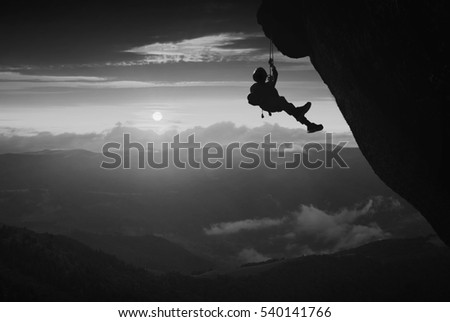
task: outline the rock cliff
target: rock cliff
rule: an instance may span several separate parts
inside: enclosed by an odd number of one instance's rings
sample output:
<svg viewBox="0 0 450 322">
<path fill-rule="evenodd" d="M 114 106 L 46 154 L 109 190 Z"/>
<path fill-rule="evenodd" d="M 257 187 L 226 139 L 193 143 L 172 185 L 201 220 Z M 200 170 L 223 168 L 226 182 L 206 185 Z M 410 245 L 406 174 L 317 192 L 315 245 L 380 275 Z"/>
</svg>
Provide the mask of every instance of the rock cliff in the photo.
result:
<svg viewBox="0 0 450 322">
<path fill-rule="evenodd" d="M 450 52 L 450 6 L 447 0 L 424 1 L 392 0 L 360 0 L 354 1 L 308 0 L 264 0 L 257 14 L 258 21 L 267 36 L 273 39 L 275 45 L 284 55 L 294 58 L 309 56 L 313 65 L 331 91 L 361 150 L 378 176 L 390 187 L 415 206 L 430 223 L 446 244 L 450 245 L 449 191 L 447 181 L 448 170 L 445 163 L 445 154 L 449 137 L 447 127 L 450 98 L 449 90 L 450 70 L 449 64 Z"/>
</svg>

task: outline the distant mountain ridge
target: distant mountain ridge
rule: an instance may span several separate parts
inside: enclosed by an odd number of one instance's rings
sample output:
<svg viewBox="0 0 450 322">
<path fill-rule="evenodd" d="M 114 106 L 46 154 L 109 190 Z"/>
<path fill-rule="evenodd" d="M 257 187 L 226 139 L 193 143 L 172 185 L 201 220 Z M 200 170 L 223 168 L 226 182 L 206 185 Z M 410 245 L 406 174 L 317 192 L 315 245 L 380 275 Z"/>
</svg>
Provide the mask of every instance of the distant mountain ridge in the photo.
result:
<svg viewBox="0 0 450 322">
<path fill-rule="evenodd" d="M 170 272 L 174 271 L 188 274 L 205 272 L 213 268 L 213 264 L 207 260 L 193 254 L 180 246 L 169 241 L 163 238 L 150 235 L 138 236 L 110 235 L 91 234 L 83 232 L 73 232 L 68 236 L 87 245 L 93 249 L 97 249 L 109 254 L 113 255 L 120 259 L 137 267 L 164 272 Z"/>
</svg>

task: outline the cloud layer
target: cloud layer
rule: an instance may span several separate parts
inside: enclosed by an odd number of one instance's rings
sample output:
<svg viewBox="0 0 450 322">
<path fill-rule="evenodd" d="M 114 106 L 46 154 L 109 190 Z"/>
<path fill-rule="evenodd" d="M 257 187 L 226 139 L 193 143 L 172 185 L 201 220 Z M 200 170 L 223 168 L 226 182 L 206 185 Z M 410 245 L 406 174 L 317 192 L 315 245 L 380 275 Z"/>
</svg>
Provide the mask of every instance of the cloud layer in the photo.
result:
<svg viewBox="0 0 450 322">
<path fill-rule="evenodd" d="M 239 87 L 248 87 L 250 82 L 242 81 L 180 81 L 174 82 L 152 81 L 118 80 L 114 78 L 87 76 L 63 76 L 41 75 L 29 75 L 18 72 L 10 72 L 0 72 L 0 91 L 13 91 L 29 89 L 48 88 L 62 88 L 97 89 L 113 89 L 171 87 L 222 87 L 226 86 Z"/>
<path fill-rule="evenodd" d="M 375 215 L 381 211 L 393 212 L 401 208 L 399 201 L 395 199 L 375 196 L 364 202 L 334 211 L 327 211 L 311 205 L 300 205 L 298 209 L 284 216 L 277 218 L 270 218 L 250 219 L 231 222 L 225 222 L 214 224 L 204 230 L 205 234 L 211 238 L 226 238 L 229 243 L 234 239 L 239 240 L 246 238 L 249 246 L 237 253 L 237 259 L 244 262 L 261 261 L 280 256 L 280 254 L 288 254 L 292 256 L 308 255 L 315 253 L 330 253 L 359 246 L 377 240 L 389 238 L 393 235 L 379 226 Z M 265 249 L 264 253 L 258 252 L 254 249 Z"/>
<path fill-rule="evenodd" d="M 291 142 L 297 145 L 302 145 L 308 142 L 325 142 L 325 133 L 308 134 L 302 129 L 293 129 L 282 127 L 276 124 L 266 124 L 262 126 L 251 128 L 244 126 L 237 127 L 233 122 L 224 122 L 214 124 L 208 127 L 197 127 L 179 132 L 174 130 L 170 130 L 159 134 L 151 130 L 144 130 L 134 127 L 124 126 L 119 123 L 113 128 L 100 133 L 93 133 L 81 134 L 71 133 L 53 134 L 49 132 L 25 133 L 19 129 L 7 128 L 0 129 L 0 153 L 37 151 L 48 149 L 84 149 L 99 153 L 103 145 L 108 142 L 122 142 L 124 133 L 129 133 L 131 141 L 140 143 L 145 146 L 152 141 L 156 149 L 160 148 L 162 142 L 172 142 L 174 135 L 179 133 L 182 141 L 186 141 L 189 135 L 194 134 L 196 141 L 202 144 L 209 142 L 216 142 L 220 144 L 227 144 L 233 142 L 263 142 L 264 136 L 270 133 L 273 141 L 278 143 Z M 350 142 L 347 146 L 356 145 L 350 132 L 334 135 L 335 144 L 342 140 Z"/>
</svg>

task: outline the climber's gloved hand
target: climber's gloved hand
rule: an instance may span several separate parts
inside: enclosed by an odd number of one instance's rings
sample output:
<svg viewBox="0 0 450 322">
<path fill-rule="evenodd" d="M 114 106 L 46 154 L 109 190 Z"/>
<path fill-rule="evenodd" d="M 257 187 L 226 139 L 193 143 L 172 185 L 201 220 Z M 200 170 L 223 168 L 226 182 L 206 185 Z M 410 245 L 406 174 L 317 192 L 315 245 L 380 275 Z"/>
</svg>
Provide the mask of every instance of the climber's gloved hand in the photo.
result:
<svg viewBox="0 0 450 322">
<path fill-rule="evenodd" d="M 270 67 L 274 67 L 273 58 L 270 58 L 268 62 L 268 63 Z"/>
</svg>

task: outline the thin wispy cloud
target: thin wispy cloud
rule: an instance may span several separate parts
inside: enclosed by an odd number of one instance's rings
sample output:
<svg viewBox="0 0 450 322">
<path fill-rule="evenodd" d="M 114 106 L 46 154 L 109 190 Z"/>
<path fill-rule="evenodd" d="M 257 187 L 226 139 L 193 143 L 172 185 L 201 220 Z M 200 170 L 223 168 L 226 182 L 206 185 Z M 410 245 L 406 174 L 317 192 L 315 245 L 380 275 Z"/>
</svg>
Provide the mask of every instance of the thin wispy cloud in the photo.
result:
<svg viewBox="0 0 450 322">
<path fill-rule="evenodd" d="M 80 88 L 84 89 L 88 88 L 97 89 L 145 88 L 160 87 L 202 87 L 241 86 L 248 87 L 250 82 L 238 81 L 205 81 L 161 82 L 147 81 L 119 80 L 111 78 L 88 76 L 60 76 L 38 75 L 29 75 L 16 72 L 0 72 L 0 91 L 11 91 L 38 88 Z"/>
<path fill-rule="evenodd" d="M 30 89 L 45 88 L 77 88 L 84 89 L 88 88 L 97 89 L 105 89 L 109 88 L 113 89 L 126 88 L 145 88 L 150 87 L 163 86 L 160 84 L 143 82 L 135 81 L 113 81 L 91 82 L 82 82 L 60 81 L 48 81 L 50 82 L 42 81 L 37 82 L 23 81 L 18 82 L 0 82 L 0 91 L 13 91 Z"/>
<path fill-rule="evenodd" d="M 219 62 L 263 62 L 268 60 L 269 54 L 269 46 L 268 39 L 261 33 L 220 33 L 222 34 L 211 35 L 188 39 L 177 42 L 154 43 L 129 49 L 123 52 L 140 55 L 145 57 L 134 60 L 112 63 L 107 65 L 126 66 L 169 63 L 190 62 L 204 63 Z M 310 70 L 314 69 L 308 57 L 299 59 L 293 59 L 284 55 L 275 48 L 274 56 L 274 60 L 279 63 L 288 63 L 289 65 L 280 67 L 280 70 L 299 71 Z"/>
<path fill-rule="evenodd" d="M 249 87 L 252 81 L 181 81 L 177 82 L 155 81 L 119 80 L 115 78 L 111 78 L 91 76 L 71 76 L 29 75 L 16 72 L 0 72 L 0 91 L 12 91 L 41 88 L 71 88 L 90 89 L 120 89 L 143 88 L 166 87 Z M 286 82 L 280 82 L 279 87 L 288 86 L 292 86 L 302 88 L 315 88 L 320 87 L 316 82 L 306 81 L 290 81 Z"/>
<path fill-rule="evenodd" d="M 206 235 L 221 235 L 232 234 L 240 232 L 244 230 L 258 230 L 267 228 L 282 225 L 284 218 L 277 219 L 267 218 L 263 218 L 261 219 L 249 219 L 240 221 L 232 222 L 226 222 L 215 224 L 208 228 L 204 229 Z"/>
<path fill-rule="evenodd" d="M 251 54 L 258 54 L 261 49 L 255 47 L 241 48 L 241 46 L 233 46 L 238 42 L 254 38 L 262 38 L 263 34 L 229 33 L 220 33 L 222 34 L 211 35 L 188 39 L 177 42 L 155 43 L 126 50 L 125 52 L 146 56 L 136 61 L 124 62 L 121 64 L 125 65 L 159 63 L 184 62 L 211 62 L 234 61 L 238 61 L 251 59 Z"/>
<path fill-rule="evenodd" d="M 33 82 L 91 82 L 106 81 L 107 79 L 102 77 L 88 76 L 68 76 L 46 75 L 29 75 L 18 72 L 3 71 L 5 72 L 0 72 L 0 82 L 8 82 L 8 81 L 12 82 L 16 81 L 20 82 L 24 82 L 28 81 Z"/>
<path fill-rule="evenodd" d="M 220 33 L 222 34 L 211 35 L 174 42 L 156 43 L 132 48 L 123 52 L 144 56 L 144 58 L 116 63 L 110 63 L 110 65 L 127 66 L 168 63 L 191 62 L 203 63 L 220 62 L 229 62 L 233 61 L 240 62 L 244 61 L 257 62 L 268 61 L 269 49 L 268 39 L 261 33 Z M 281 63 L 289 63 L 294 65 L 288 68 L 283 66 L 281 69 L 297 71 L 312 70 L 313 67 L 308 58 L 298 59 L 293 59 L 288 57 L 277 51 L 274 52 L 274 61 Z M 247 43 L 254 45 L 243 46 Z M 255 44 L 255 39 L 258 44 Z"/>
</svg>

